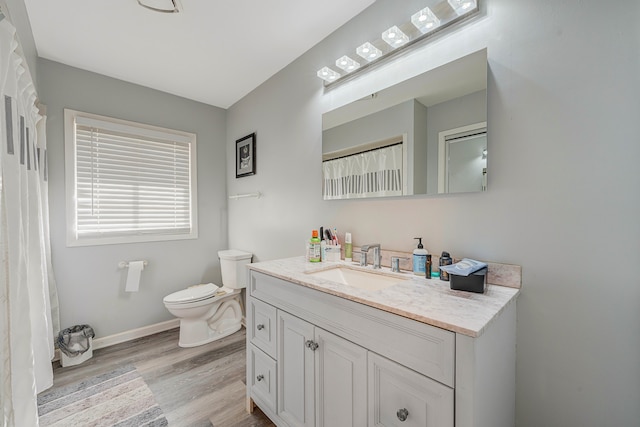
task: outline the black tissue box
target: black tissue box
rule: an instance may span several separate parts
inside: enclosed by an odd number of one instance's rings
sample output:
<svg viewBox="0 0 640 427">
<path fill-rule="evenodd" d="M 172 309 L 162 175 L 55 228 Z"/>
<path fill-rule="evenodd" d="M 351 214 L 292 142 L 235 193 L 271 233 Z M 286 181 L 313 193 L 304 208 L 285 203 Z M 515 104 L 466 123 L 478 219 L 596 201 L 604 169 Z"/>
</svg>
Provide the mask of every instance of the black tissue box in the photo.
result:
<svg viewBox="0 0 640 427">
<path fill-rule="evenodd" d="M 459 290 L 478 293 L 484 293 L 486 281 L 487 267 L 486 267 L 466 276 L 457 275 L 450 273 L 450 288 L 454 290 Z"/>
</svg>

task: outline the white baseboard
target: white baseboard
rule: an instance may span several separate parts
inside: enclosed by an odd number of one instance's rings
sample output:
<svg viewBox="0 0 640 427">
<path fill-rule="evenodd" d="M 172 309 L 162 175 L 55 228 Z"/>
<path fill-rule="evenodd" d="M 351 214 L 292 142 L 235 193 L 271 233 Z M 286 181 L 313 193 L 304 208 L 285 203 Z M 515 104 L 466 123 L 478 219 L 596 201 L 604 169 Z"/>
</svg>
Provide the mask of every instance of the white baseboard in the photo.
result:
<svg viewBox="0 0 640 427">
<path fill-rule="evenodd" d="M 92 348 L 94 350 L 107 347 L 150 335 L 179 327 L 180 319 L 176 318 L 171 320 L 154 324 L 108 336 L 93 339 Z M 59 349 L 56 349 L 53 361 L 56 361 L 60 359 L 60 353 Z"/>
<path fill-rule="evenodd" d="M 112 335 L 93 339 L 93 350 L 98 349 L 129 341 L 175 328 L 179 327 L 180 319 L 176 318 L 168 321 L 158 323 Z"/>
</svg>

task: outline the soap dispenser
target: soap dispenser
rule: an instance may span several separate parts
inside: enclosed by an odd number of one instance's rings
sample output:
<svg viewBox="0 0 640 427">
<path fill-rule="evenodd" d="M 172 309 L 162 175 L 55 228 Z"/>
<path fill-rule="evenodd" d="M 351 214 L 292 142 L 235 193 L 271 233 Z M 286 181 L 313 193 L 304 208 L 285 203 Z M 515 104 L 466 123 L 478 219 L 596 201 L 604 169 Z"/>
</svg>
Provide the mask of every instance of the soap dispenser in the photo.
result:
<svg viewBox="0 0 640 427">
<path fill-rule="evenodd" d="M 417 248 L 413 252 L 413 273 L 416 275 L 426 277 L 426 268 L 428 251 L 423 247 L 422 242 L 422 237 L 414 238 L 414 239 L 419 241 Z"/>
</svg>

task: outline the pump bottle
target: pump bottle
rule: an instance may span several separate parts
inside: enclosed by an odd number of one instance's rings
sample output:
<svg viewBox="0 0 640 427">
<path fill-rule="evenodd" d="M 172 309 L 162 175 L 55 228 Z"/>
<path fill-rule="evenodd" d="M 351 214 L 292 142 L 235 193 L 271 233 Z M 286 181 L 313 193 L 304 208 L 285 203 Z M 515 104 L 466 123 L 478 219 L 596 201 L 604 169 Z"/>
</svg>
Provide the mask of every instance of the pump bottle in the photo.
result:
<svg viewBox="0 0 640 427">
<path fill-rule="evenodd" d="M 413 252 L 413 273 L 416 275 L 426 277 L 426 268 L 428 251 L 423 247 L 422 242 L 422 237 L 414 238 L 414 239 L 419 241 L 417 248 Z"/>
</svg>

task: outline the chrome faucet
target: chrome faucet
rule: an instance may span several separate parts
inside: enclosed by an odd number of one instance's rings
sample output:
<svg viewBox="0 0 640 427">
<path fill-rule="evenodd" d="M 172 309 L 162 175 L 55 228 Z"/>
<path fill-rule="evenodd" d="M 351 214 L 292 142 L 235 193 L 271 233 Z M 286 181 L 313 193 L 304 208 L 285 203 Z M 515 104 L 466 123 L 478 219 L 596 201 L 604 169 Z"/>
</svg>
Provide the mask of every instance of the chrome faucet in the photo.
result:
<svg viewBox="0 0 640 427">
<path fill-rule="evenodd" d="M 373 269 L 381 269 L 381 263 L 380 244 L 376 243 L 374 244 L 370 244 L 361 246 L 361 251 L 360 266 L 367 266 L 367 256 L 369 249 L 373 248 Z"/>
</svg>

